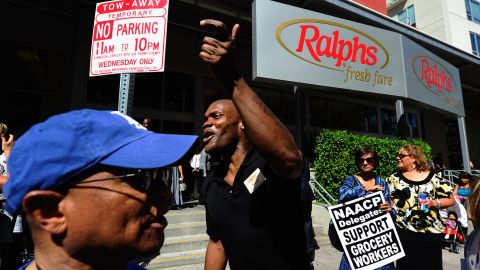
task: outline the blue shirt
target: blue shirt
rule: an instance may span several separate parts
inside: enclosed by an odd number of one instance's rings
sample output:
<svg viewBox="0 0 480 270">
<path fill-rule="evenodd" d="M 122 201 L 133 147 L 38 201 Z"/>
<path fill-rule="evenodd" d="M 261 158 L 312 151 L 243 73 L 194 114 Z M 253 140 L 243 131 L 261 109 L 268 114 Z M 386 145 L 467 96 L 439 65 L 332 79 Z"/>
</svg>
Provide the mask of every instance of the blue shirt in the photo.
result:
<svg viewBox="0 0 480 270">
<path fill-rule="evenodd" d="M 372 192 L 367 192 L 361 182 L 355 177 L 351 175 L 345 179 L 343 184 L 340 189 L 339 194 L 338 203 L 342 203 L 358 198 L 363 197 Z M 375 184 L 384 187 L 383 194 L 386 202 L 390 202 L 390 195 L 387 183 L 383 178 L 376 176 L 375 179 Z"/>
</svg>

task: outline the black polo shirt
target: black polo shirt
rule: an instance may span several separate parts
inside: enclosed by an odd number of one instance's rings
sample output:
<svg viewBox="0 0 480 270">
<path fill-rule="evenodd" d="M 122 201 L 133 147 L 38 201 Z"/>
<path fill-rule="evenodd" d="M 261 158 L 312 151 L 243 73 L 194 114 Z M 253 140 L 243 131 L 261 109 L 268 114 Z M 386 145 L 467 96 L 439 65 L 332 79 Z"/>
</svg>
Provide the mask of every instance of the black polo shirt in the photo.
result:
<svg viewBox="0 0 480 270">
<path fill-rule="evenodd" d="M 253 148 L 245 158 L 235 178 L 232 188 L 223 180 L 226 172 L 221 165 L 211 174 L 207 178 L 203 188 L 206 209 L 207 233 L 214 242 L 221 240 L 232 270 L 262 270 L 269 269 L 280 270 L 284 269 L 295 270 L 309 269 L 309 259 L 306 248 L 304 225 L 305 217 L 301 200 L 301 186 L 300 179 L 283 179 L 279 176 L 275 175 L 266 162 Z M 256 187 L 251 194 L 243 182 L 258 169 L 263 173 L 265 181 Z"/>
</svg>

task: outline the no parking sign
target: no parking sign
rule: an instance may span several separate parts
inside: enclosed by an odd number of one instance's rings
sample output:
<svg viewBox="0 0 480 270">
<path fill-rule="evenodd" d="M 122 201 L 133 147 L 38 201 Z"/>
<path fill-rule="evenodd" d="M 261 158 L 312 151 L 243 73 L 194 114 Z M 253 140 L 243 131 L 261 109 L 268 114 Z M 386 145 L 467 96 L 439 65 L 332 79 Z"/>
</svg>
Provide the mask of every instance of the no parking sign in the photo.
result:
<svg viewBox="0 0 480 270">
<path fill-rule="evenodd" d="M 122 73 L 155 72 L 160 72 L 164 70 L 164 64 L 168 11 L 168 0 L 120 0 L 116 1 L 102 2 L 97 4 L 92 39 L 90 70 L 90 76 L 95 76 Z"/>
</svg>

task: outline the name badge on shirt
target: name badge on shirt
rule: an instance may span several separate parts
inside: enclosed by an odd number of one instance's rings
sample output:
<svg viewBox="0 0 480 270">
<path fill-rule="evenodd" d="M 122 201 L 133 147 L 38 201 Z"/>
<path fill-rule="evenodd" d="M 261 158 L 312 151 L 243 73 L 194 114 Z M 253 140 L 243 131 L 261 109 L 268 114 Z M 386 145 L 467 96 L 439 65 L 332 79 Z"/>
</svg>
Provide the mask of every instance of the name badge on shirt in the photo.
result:
<svg viewBox="0 0 480 270">
<path fill-rule="evenodd" d="M 252 193 L 263 183 L 266 179 L 262 172 L 261 172 L 259 168 L 257 168 L 244 182 L 244 184 L 249 192 Z"/>
</svg>

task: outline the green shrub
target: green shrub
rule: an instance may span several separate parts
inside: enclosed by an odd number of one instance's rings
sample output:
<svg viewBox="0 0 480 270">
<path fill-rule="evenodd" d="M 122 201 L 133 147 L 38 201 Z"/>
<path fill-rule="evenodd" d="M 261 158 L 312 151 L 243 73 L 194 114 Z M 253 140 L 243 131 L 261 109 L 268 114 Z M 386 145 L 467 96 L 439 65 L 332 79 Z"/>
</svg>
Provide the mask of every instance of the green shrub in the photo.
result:
<svg viewBox="0 0 480 270">
<path fill-rule="evenodd" d="M 316 180 L 333 196 L 337 198 L 339 189 L 343 183 L 343 180 L 349 175 L 356 174 L 357 170 L 354 159 L 354 153 L 359 147 L 368 146 L 378 153 L 379 160 L 379 164 L 376 169 L 377 175 L 384 178 L 388 177 L 397 168 L 395 156 L 403 145 L 410 144 L 418 146 L 422 148 L 428 159 L 431 157 L 431 148 L 426 142 L 419 140 L 410 141 L 393 138 L 380 138 L 353 134 L 346 131 L 340 131 L 324 130 L 316 137 L 315 154 L 315 158 L 313 165 Z"/>
</svg>

